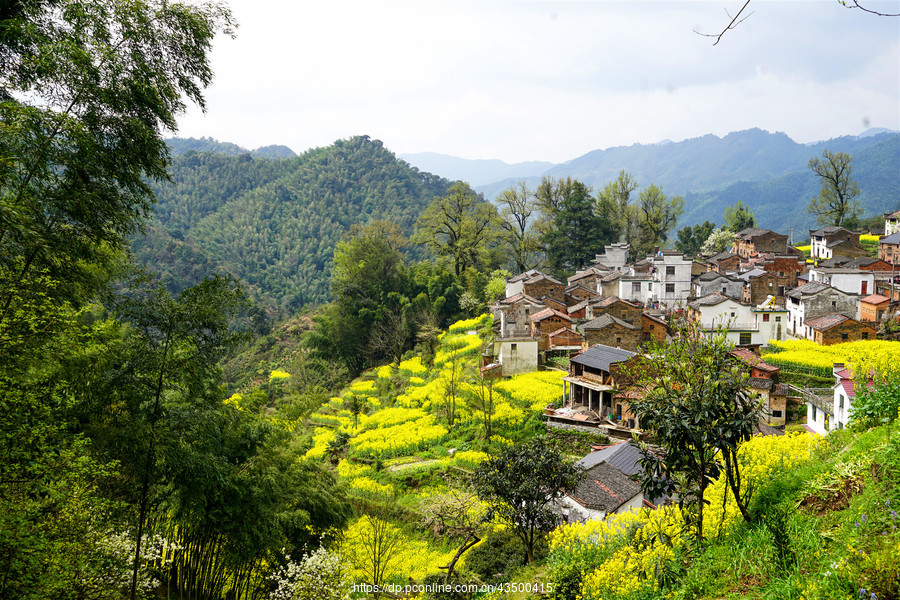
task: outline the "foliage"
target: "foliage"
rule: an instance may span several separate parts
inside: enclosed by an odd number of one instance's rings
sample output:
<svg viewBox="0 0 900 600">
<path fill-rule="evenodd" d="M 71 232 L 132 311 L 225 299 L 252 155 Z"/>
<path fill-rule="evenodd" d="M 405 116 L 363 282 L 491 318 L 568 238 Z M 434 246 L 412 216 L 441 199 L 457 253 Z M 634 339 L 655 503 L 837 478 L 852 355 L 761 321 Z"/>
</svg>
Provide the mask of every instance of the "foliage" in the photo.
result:
<svg viewBox="0 0 900 600">
<path fill-rule="evenodd" d="M 737 457 L 738 445 L 752 436 L 761 412 L 761 404 L 747 390 L 748 376 L 730 354 L 732 347 L 722 331 L 704 336 L 696 325 L 683 328 L 669 345 L 653 347 L 648 355 L 629 361 L 622 369 L 630 385 L 645 392 L 630 402 L 630 407 L 642 427 L 652 430 L 663 450 L 662 457 L 642 444 L 642 489 L 652 499 L 678 492 L 679 506 L 686 509 L 700 542 L 704 535 L 704 513 L 707 489 L 723 473 L 742 513 L 749 520 L 746 506 L 752 492 L 742 481 L 742 470 Z"/>
<path fill-rule="evenodd" d="M 751 209 L 744 204 L 741 199 L 737 203 L 726 208 L 723 215 L 723 221 L 724 227 L 733 233 L 737 233 L 745 229 L 756 227 L 756 220 Z"/>
<path fill-rule="evenodd" d="M 290 555 L 285 556 L 286 565 L 274 573 L 270 579 L 275 588 L 269 597 L 272 600 L 343 600 L 349 597 L 348 587 L 345 577 L 345 567 L 341 554 L 319 548 L 302 556 L 299 562 L 292 561 Z"/>
<path fill-rule="evenodd" d="M 821 158 L 815 157 L 810 160 L 808 166 L 821 181 L 821 187 L 818 196 L 812 199 L 808 207 L 808 211 L 816 216 L 817 222 L 823 225 L 830 225 L 841 226 L 846 219 L 858 217 L 861 211 L 861 207 L 857 198 L 859 191 L 858 185 L 851 177 L 853 157 L 843 152 L 834 153 L 824 149 Z"/>
<path fill-rule="evenodd" d="M 437 197 L 423 211 L 416 223 L 416 233 L 414 239 L 437 254 L 450 256 L 453 260 L 455 276 L 459 276 L 470 266 L 476 267 L 492 263 L 490 252 L 497 242 L 499 234 L 499 219 L 496 208 L 490 203 L 478 196 L 465 183 L 457 182 L 451 186 L 446 195 Z"/>
<path fill-rule="evenodd" d="M 677 238 L 675 244 L 675 249 L 689 256 L 695 256 L 699 255 L 704 244 L 713 232 L 715 225 L 709 221 L 705 221 L 702 225 L 686 226 L 677 232 Z"/>
<path fill-rule="evenodd" d="M 724 228 L 714 229 L 701 246 L 701 253 L 705 255 L 710 256 L 728 250 L 732 247 L 734 240 L 734 236 L 730 229 Z"/>
<path fill-rule="evenodd" d="M 680 196 L 667 197 L 657 185 L 652 184 L 641 190 L 637 206 L 638 212 L 638 229 L 641 235 L 635 242 L 637 255 L 650 253 L 654 247 L 661 247 L 684 212 L 684 199 Z"/>
<path fill-rule="evenodd" d="M 602 215 L 595 212 L 595 202 L 590 193 L 590 189 L 579 181 L 574 181 L 566 194 L 560 198 L 552 223 L 552 228 L 541 236 L 541 240 L 545 248 L 548 264 L 553 272 L 560 275 L 568 275 L 577 268 L 590 262 L 603 247 L 617 238 L 610 214 Z"/>
<path fill-rule="evenodd" d="M 509 447 L 477 467 L 473 474 L 472 484 L 478 495 L 488 506 L 487 518 L 496 519 L 514 531 L 526 547 L 526 562 L 531 563 L 534 558 L 535 543 L 543 534 L 551 530 L 557 521 L 557 516 L 548 508 L 551 502 L 576 486 L 581 476 L 581 468 L 566 463 L 557 452 L 549 449 L 542 438 L 536 438 L 524 443 Z"/>
<path fill-rule="evenodd" d="M 484 582 L 496 584 L 513 580 L 513 573 L 524 565 L 524 557 L 526 553 L 526 549 L 521 539 L 510 529 L 501 527 L 489 531 L 482 541 L 471 550 L 465 558 L 465 568 L 474 573 Z M 535 559 L 540 560 L 547 553 L 547 545 L 544 540 L 540 540 L 535 547 Z"/>
<path fill-rule="evenodd" d="M 900 418 L 900 368 L 889 372 L 873 373 L 871 384 L 867 373 L 858 379 L 855 388 L 856 396 L 850 409 L 850 413 L 853 424 L 862 427 L 888 423 Z"/>
<path fill-rule="evenodd" d="M 508 188 L 499 195 L 496 201 L 500 207 L 500 225 L 503 231 L 501 235 L 501 243 L 508 253 L 518 273 L 522 273 L 535 266 L 537 255 L 540 249 L 538 237 L 531 226 L 534 220 L 536 207 L 533 199 L 533 195 L 524 181 L 515 185 Z"/>
</svg>

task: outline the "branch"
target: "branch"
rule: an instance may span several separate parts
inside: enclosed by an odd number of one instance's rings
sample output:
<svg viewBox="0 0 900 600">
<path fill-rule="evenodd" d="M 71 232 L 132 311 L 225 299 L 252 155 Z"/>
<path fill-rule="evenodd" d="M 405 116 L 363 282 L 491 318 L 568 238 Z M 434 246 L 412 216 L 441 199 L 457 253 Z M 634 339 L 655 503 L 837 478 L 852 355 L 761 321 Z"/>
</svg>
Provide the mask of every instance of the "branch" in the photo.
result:
<svg viewBox="0 0 900 600">
<path fill-rule="evenodd" d="M 727 26 L 718 34 L 705 34 L 696 30 L 692 30 L 699 35 L 706 37 L 714 37 L 716 40 L 713 45 L 717 45 L 724 35 L 730 30 L 734 29 L 753 14 L 752 12 L 740 19 L 741 15 L 750 3 L 751 0 L 746 0 L 745 4 L 742 7 Z M 728 14 L 727 9 L 725 14 Z"/>
<path fill-rule="evenodd" d="M 846 0 L 839 0 L 843 6 L 853 9 L 854 8 L 860 9 L 864 12 L 872 14 L 879 16 L 888 17 L 896 17 L 900 16 L 900 13 L 884 13 L 864 7 L 865 6 L 860 5 L 859 0 L 850 0 L 850 3 Z"/>
</svg>

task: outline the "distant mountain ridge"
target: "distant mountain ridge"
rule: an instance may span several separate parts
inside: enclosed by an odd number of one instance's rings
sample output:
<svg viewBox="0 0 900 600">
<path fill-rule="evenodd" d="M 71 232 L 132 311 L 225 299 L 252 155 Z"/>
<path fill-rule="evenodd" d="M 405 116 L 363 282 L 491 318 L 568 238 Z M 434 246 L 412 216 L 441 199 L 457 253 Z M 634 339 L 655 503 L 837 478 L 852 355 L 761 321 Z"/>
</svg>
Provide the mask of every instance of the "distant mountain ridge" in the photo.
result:
<svg viewBox="0 0 900 600">
<path fill-rule="evenodd" d="M 448 179 L 464 181 L 475 187 L 492 183 L 501 180 L 539 176 L 556 165 L 550 162 L 534 161 L 511 164 L 495 159 L 466 159 L 444 154 L 429 152 L 402 154 L 399 157 L 422 171 L 438 174 Z"/>
<path fill-rule="evenodd" d="M 285 153 L 279 146 L 249 152 L 237 145 L 209 139 L 168 139 L 173 156 L 172 183 L 157 184 L 156 218 L 149 224 L 147 236 L 134 239 L 135 256 L 157 271 L 173 292 L 193 284 L 212 272 L 228 272 L 246 281 L 256 297 L 286 313 L 328 299 L 331 264 L 335 244 L 350 226 L 378 218 L 396 221 L 409 236 L 417 217 L 435 196 L 446 194 L 454 175 L 437 176 L 409 164 L 367 136 L 359 136 L 294 156 L 277 158 Z M 849 136 L 809 145 L 797 144 L 785 135 L 755 129 L 719 137 L 712 135 L 676 142 L 596 150 L 527 178 L 521 175 L 530 169 L 543 170 L 549 163 L 506 164 L 501 161 L 474 161 L 483 173 L 514 170 L 519 176 L 475 188 L 490 197 L 523 178 L 535 189 L 542 175 L 577 178 L 598 190 L 625 168 L 642 187 L 654 182 L 668 195 L 684 195 L 686 209 L 678 227 L 709 221 L 720 224 L 725 207 L 741 200 L 755 212 L 759 226 L 785 233 L 792 228 L 798 241 L 816 224 L 805 209 L 820 187 L 806 163 L 824 150 L 849 152 L 854 158 L 853 170 L 866 216 L 900 209 L 900 133 L 872 131 L 863 136 Z"/>
</svg>

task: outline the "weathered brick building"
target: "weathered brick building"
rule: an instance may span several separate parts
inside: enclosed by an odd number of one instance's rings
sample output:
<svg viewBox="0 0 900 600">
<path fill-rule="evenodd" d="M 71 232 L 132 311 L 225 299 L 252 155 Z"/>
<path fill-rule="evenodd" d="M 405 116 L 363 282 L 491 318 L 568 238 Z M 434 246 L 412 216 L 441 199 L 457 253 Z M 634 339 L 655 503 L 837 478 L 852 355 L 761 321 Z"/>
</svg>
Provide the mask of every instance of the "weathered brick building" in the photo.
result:
<svg viewBox="0 0 900 600">
<path fill-rule="evenodd" d="M 818 317 L 806 320 L 807 336 L 820 345 L 826 346 L 844 342 L 876 339 L 876 330 L 870 324 L 853 319 L 842 314 L 834 313 L 828 313 Z"/>
<path fill-rule="evenodd" d="M 598 344 L 635 351 L 639 348 L 643 340 L 643 331 L 641 327 L 618 319 L 609 314 L 604 314 L 581 325 L 578 329 L 584 337 L 586 346 L 592 346 Z"/>
<path fill-rule="evenodd" d="M 732 253 L 744 258 L 749 258 L 755 254 L 762 253 L 787 254 L 787 235 L 779 234 L 767 229 L 753 228 L 747 228 L 735 234 Z"/>
</svg>

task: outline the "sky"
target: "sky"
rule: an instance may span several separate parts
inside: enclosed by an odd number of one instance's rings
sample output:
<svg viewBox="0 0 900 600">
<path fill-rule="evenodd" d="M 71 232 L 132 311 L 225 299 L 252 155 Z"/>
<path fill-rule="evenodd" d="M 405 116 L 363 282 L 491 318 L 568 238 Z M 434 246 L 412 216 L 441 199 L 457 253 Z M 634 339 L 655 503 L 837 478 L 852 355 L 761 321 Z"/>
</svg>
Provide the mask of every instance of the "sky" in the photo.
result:
<svg viewBox="0 0 900 600">
<path fill-rule="evenodd" d="M 370 135 L 395 153 L 436 152 L 471 159 L 564 162 L 596 149 L 686 139 L 754 128 L 783 132 L 801 144 L 857 134 L 873 126 L 900 130 L 900 18 L 876 16 L 842 6 L 837 0 L 752 0 L 743 14 L 749 16 L 719 41 L 696 33 L 718 34 L 741 8 L 745 0 L 694 1 L 378 0 L 229 0 L 239 26 L 236 39 L 218 38 L 211 59 L 216 78 L 206 91 L 207 113 L 192 109 L 180 119 L 177 136 L 211 137 L 250 149 L 273 144 L 286 145 L 298 153 L 356 135 Z M 900 14 L 900 0 L 860 2 L 867 8 Z"/>
</svg>

